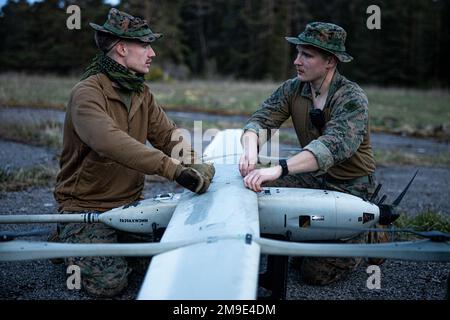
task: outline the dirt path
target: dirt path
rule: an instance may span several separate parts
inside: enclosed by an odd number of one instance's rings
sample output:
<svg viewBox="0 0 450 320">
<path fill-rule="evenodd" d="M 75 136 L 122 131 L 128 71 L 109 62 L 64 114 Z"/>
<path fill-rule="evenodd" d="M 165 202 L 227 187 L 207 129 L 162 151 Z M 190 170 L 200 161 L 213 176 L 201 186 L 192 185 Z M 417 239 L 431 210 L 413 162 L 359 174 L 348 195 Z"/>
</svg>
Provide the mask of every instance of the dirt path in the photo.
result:
<svg viewBox="0 0 450 320">
<path fill-rule="evenodd" d="M 42 165 L 57 166 L 57 155 L 55 151 L 50 149 L 9 141 L 1 140 L 0 138 L 0 169 L 7 170 L 14 170 L 42 164 Z"/>
<path fill-rule="evenodd" d="M 414 154 L 420 154 L 437 155 L 444 152 L 450 152 L 450 144 L 440 142 L 430 139 L 423 139 L 379 133 L 371 133 L 371 142 L 374 149 L 381 150 L 388 150 L 403 151 Z M 62 111 L 47 109 L 15 108 L 0 108 L 0 124 L 21 123 L 37 124 L 47 121 L 63 124 L 65 113 Z M 242 127 L 248 118 L 244 116 L 222 116 L 205 113 L 193 112 L 167 111 L 168 116 L 176 121 L 178 120 L 191 122 L 196 121 L 205 121 L 219 123 L 223 126 L 229 125 L 235 127 Z M 294 134 L 293 128 L 286 128 L 281 130 Z"/>
</svg>

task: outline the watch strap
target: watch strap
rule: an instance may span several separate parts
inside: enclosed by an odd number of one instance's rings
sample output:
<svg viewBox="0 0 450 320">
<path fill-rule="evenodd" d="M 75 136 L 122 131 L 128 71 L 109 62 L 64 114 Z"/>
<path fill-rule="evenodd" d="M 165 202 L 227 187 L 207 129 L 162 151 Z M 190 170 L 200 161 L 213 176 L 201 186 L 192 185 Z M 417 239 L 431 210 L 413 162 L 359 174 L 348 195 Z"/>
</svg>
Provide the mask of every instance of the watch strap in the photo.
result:
<svg viewBox="0 0 450 320">
<path fill-rule="evenodd" d="M 282 168 L 282 173 L 280 177 L 281 178 L 282 178 L 287 175 L 289 174 L 288 166 L 287 165 L 287 161 L 285 159 L 281 159 L 280 161 L 279 159 L 279 164 Z"/>
</svg>

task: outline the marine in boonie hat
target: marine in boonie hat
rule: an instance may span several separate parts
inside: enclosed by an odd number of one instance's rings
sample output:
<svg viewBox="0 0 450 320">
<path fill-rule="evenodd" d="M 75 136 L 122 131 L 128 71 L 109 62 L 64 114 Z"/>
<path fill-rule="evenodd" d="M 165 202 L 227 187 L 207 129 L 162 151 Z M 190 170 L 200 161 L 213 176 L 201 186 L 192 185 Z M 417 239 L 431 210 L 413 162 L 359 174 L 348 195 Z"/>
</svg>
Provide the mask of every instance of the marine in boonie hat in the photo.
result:
<svg viewBox="0 0 450 320">
<path fill-rule="evenodd" d="M 163 36 L 159 33 L 153 33 L 149 26 L 148 27 L 147 21 L 118 10 L 113 7 L 109 12 L 107 21 L 101 26 L 94 23 L 89 23 L 91 27 L 97 31 L 107 33 L 120 38 L 138 40 L 142 42 L 149 43 L 153 42 Z"/>
<path fill-rule="evenodd" d="M 340 62 L 349 62 L 353 60 L 353 57 L 348 54 L 345 47 L 346 31 L 341 27 L 331 23 L 317 22 L 313 22 L 308 24 L 303 32 L 296 37 L 285 37 L 287 41 L 296 45 L 308 45 L 313 46 L 331 53 L 337 57 Z"/>
</svg>

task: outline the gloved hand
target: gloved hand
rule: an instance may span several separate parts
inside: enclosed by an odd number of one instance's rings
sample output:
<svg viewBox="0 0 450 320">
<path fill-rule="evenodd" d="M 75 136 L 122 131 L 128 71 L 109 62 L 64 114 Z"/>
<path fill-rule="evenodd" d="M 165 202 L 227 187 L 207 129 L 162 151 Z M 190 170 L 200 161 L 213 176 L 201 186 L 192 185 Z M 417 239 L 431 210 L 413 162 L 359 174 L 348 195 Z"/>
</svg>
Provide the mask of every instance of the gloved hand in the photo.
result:
<svg viewBox="0 0 450 320">
<path fill-rule="evenodd" d="M 214 164 L 201 163 L 199 164 L 186 164 L 183 166 L 187 167 L 192 168 L 196 170 L 208 178 L 210 182 L 211 182 L 215 174 L 215 169 L 213 165 Z"/>
<path fill-rule="evenodd" d="M 206 192 L 210 184 L 211 180 L 205 175 L 201 173 L 197 170 L 193 168 L 187 167 L 181 165 L 177 171 L 178 174 L 175 180 L 177 183 L 193 192 L 200 194 Z"/>
</svg>

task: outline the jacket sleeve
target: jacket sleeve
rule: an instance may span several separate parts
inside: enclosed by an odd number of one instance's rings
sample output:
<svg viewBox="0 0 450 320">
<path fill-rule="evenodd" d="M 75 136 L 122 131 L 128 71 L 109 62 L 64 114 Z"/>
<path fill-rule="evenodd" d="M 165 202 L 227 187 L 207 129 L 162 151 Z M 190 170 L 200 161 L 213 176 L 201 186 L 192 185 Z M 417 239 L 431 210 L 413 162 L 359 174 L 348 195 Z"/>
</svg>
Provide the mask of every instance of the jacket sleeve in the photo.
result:
<svg viewBox="0 0 450 320">
<path fill-rule="evenodd" d="M 253 114 L 247 122 L 244 128 L 244 132 L 248 130 L 255 132 L 260 139 L 260 142 L 264 143 L 265 137 L 270 140 L 271 134 L 270 129 L 277 129 L 290 117 L 289 106 L 298 84 L 294 78 L 285 82 L 272 93 L 270 97 L 265 100 L 257 111 L 253 113 Z"/>
<path fill-rule="evenodd" d="M 363 140 L 368 127 L 368 121 L 369 117 L 368 110 L 368 102 L 364 93 L 355 93 L 350 92 L 347 94 L 337 94 L 338 97 L 334 103 L 330 121 L 327 122 L 323 133 L 319 138 L 310 142 L 304 149 L 313 153 L 318 163 L 320 170 L 325 172 L 331 167 L 350 158 L 357 151 Z"/>
<path fill-rule="evenodd" d="M 197 155 L 191 147 L 191 145 L 188 141 L 190 140 L 190 133 L 185 130 L 177 128 L 175 124 L 169 119 L 164 111 L 155 100 L 154 96 L 150 92 L 148 127 L 147 139 L 154 147 L 163 151 L 167 156 L 181 161 L 184 163 L 189 163 L 193 162 Z M 188 137 L 184 137 L 184 135 L 188 134 Z"/>
<path fill-rule="evenodd" d="M 106 99 L 100 89 L 93 87 L 85 87 L 76 89 L 73 93 L 71 108 L 70 110 L 74 128 L 76 132 L 82 141 L 101 156 L 106 157 L 121 164 L 122 165 L 146 174 L 155 174 L 166 177 L 170 180 L 174 180 L 177 168 L 177 164 L 169 157 L 159 150 L 149 148 L 132 137 L 118 127 L 106 111 L 102 100 Z"/>
</svg>

